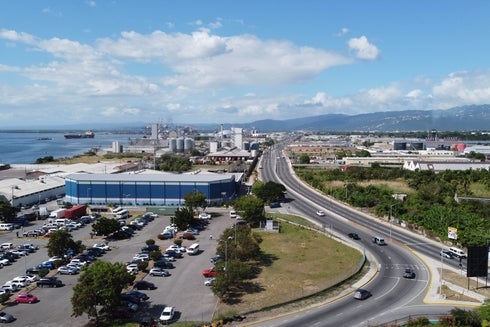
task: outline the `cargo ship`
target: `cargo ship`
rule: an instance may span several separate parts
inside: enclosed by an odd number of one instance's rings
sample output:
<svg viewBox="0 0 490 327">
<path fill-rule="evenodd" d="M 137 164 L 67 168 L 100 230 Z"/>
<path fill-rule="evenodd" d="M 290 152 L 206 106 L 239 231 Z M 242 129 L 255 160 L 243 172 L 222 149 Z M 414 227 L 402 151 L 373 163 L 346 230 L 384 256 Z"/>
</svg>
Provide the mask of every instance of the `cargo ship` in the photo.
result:
<svg viewBox="0 0 490 327">
<path fill-rule="evenodd" d="M 64 134 L 65 139 L 70 139 L 87 138 L 94 138 L 95 135 L 93 131 L 89 130 L 84 133 L 74 133 Z"/>
</svg>

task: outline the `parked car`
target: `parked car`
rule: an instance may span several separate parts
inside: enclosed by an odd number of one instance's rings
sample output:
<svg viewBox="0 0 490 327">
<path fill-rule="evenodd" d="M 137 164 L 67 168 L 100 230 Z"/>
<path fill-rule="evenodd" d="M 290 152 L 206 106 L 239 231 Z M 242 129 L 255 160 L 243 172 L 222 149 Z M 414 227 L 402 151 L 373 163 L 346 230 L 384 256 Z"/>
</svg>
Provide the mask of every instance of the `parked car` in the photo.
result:
<svg viewBox="0 0 490 327">
<path fill-rule="evenodd" d="M 78 270 L 76 268 L 72 267 L 65 266 L 61 266 L 57 269 L 59 274 L 64 275 L 74 275 L 78 273 Z"/>
<path fill-rule="evenodd" d="M 410 268 L 406 268 L 404 271 L 403 277 L 406 278 L 411 279 L 415 278 L 415 272 Z"/>
<path fill-rule="evenodd" d="M 144 253 L 149 253 L 153 251 L 159 251 L 160 249 L 159 245 L 153 244 L 149 244 L 151 245 L 148 245 L 142 248 L 141 251 Z"/>
<path fill-rule="evenodd" d="M 173 250 L 167 250 L 163 253 L 170 256 L 171 256 L 175 258 L 182 258 L 183 256 L 183 254 L 181 252 Z"/>
<path fill-rule="evenodd" d="M 36 296 L 29 293 L 19 293 L 15 298 L 14 302 L 15 301 L 17 303 L 28 303 L 30 304 L 38 302 L 38 298 Z"/>
<path fill-rule="evenodd" d="M 167 277 L 171 275 L 169 271 L 158 267 L 154 268 L 152 268 L 149 273 L 150 276 L 160 276 Z"/>
<path fill-rule="evenodd" d="M 214 283 L 216 278 L 214 277 L 210 278 L 209 278 L 204 281 L 204 285 L 206 286 L 210 286 Z"/>
<path fill-rule="evenodd" d="M 219 262 L 222 262 L 224 260 L 222 256 L 221 255 L 217 255 L 215 256 L 210 259 L 211 263 L 215 264 Z"/>
<path fill-rule="evenodd" d="M 175 310 L 173 307 L 167 306 L 166 308 L 165 306 L 160 316 L 160 319 L 159 319 L 161 323 L 166 324 L 173 320 L 174 318 Z"/>
<path fill-rule="evenodd" d="M 134 275 L 138 273 L 138 265 L 135 263 L 131 263 L 126 266 L 127 272 Z"/>
<path fill-rule="evenodd" d="M 111 247 L 106 243 L 97 243 L 92 246 L 93 248 L 97 248 L 101 249 L 105 251 L 110 251 L 111 249 Z"/>
<path fill-rule="evenodd" d="M 133 288 L 137 290 L 153 290 L 157 288 L 153 283 L 142 280 L 141 280 L 134 283 Z"/>
<path fill-rule="evenodd" d="M 14 321 L 16 319 L 13 317 L 14 316 L 3 311 L 0 311 L 0 323 L 9 323 Z"/>
<path fill-rule="evenodd" d="M 174 265 L 170 262 L 164 259 L 160 259 L 160 260 L 154 262 L 154 267 L 162 268 L 166 269 L 170 269 L 174 268 Z"/>
<path fill-rule="evenodd" d="M 50 270 L 55 268 L 54 262 L 50 261 L 45 261 L 41 263 L 36 266 L 39 269 L 48 269 Z"/>
<path fill-rule="evenodd" d="M 368 298 L 373 295 L 367 290 L 363 289 L 359 289 L 354 292 L 354 298 L 360 300 L 364 300 Z"/>
<path fill-rule="evenodd" d="M 210 219 L 212 218 L 211 214 L 210 214 L 206 212 L 202 212 L 199 216 L 200 219 Z"/>
<path fill-rule="evenodd" d="M 44 288 L 45 287 L 51 287 L 51 288 L 55 287 L 59 287 L 63 286 L 63 282 L 55 277 L 43 277 L 45 278 L 40 278 L 36 283 L 37 286 L 40 287 Z"/>
<path fill-rule="evenodd" d="M 129 290 L 122 294 L 124 294 L 136 297 L 142 300 L 143 301 L 147 301 L 149 298 L 150 297 L 146 294 L 142 292 L 135 290 Z"/>
<path fill-rule="evenodd" d="M 209 268 L 211 269 L 207 269 L 203 270 L 202 275 L 207 278 L 214 277 L 216 276 L 216 272 L 214 268 Z"/>
</svg>

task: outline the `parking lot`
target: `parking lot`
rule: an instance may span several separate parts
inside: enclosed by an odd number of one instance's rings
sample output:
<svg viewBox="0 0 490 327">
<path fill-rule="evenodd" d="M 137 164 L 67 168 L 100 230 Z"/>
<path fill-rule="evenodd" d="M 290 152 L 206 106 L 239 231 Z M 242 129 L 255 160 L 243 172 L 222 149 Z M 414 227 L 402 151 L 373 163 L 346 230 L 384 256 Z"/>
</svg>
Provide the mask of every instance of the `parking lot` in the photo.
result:
<svg viewBox="0 0 490 327">
<path fill-rule="evenodd" d="M 153 282 L 158 288 L 154 290 L 144 291 L 150 298 L 145 306 L 136 312 L 135 317 L 140 318 L 148 315 L 157 319 L 165 306 L 175 306 L 177 313 L 176 318 L 181 321 L 194 321 L 203 322 L 210 321 L 217 304 L 217 299 L 213 294 L 208 286 L 204 285 L 204 278 L 201 271 L 212 266 L 210 259 L 214 256 L 218 237 L 224 229 L 231 226 L 234 222 L 228 215 L 229 211 L 224 208 L 211 208 L 207 211 L 213 213 L 213 218 L 207 228 L 198 235 L 194 241 L 184 240 L 183 245 L 188 246 L 195 242 L 199 242 L 201 251 L 198 255 L 192 256 L 185 254 L 183 258 L 176 260 L 174 269 L 169 269 L 171 276 L 167 277 L 154 277 L 147 275 L 143 279 Z M 30 287 L 31 293 L 37 296 L 40 301 L 34 304 L 15 304 L 4 306 L 2 310 L 13 315 L 18 319 L 9 325 L 16 326 L 84 326 L 88 321 L 87 315 L 77 318 L 71 316 L 71 307 L 72 287 L 77 283 L 78 275 L 57 275 L 66 284 L 60 288 L 40 288 Z M 154 239 L 162 251 L 172 244 L 174 240 L 160 240 L 156 237 L 170 222 L 170 217 L 160 216 L 135 233 L 131 239 L 110 242 L 111 250 L 98 259 L 114 262 L 129 262 L 133 257 L 146 243 L 147 239 Z M 46 246 L 48 238 L 17 238 L 15 231 L 0 233 L 0 243 L 11 242 L 16 246 L 25 243 L 33 243 L 39 246 L 39 250 L 19 259 L 11 265 L 3 267 L 0 271 L 0 285 L 17 276 L 24 275 L 26 269 L 48 259 Z M 81 240 L 88 248 L 104 239 L 90 236 L 91 228 L 89 224 L 72 232 L 74 240 Z M 45 221 L 34 221 L 31 226 L 25 227 L 24 231 L 40 227 Z M 145 274 L 139 273 L 138 278 Z M 215 235 L 211 240 L 209 235 Z"/>
</svg>

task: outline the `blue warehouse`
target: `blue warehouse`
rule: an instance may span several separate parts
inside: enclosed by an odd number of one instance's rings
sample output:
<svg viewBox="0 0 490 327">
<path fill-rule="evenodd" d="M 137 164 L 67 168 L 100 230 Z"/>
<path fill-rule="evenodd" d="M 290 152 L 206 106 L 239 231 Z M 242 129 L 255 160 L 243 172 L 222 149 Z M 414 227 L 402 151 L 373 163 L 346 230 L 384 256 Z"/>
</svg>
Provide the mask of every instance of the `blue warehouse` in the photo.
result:
<svg viewBox="0 0 490 327">
<path fill-rule="evenodd" d="M 215 205 L 222 204 L 238 195 L 243 177 L 243 173 L 227 173 L 223 174 L 207 173 L 185 174 L 148 173 L 116 174 L 97 174 L 77 173 L 66 176 L 65 181 L 66 201 L 78 204 L 90 203 L 95 205 L 116 204 L 139 206 L 180 206 L 185 204 L 184 198 L 187 193 L 200 192 L 205 194 L 209 205 Z"/>
</svg>

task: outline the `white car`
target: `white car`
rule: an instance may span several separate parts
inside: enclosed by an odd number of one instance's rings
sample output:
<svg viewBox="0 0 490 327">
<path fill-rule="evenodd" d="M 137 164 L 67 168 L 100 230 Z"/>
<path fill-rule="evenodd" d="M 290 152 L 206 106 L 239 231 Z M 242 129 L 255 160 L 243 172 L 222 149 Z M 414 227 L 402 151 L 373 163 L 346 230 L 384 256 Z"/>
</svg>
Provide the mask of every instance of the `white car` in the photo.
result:
<svg viewBox="0 0 490 327">
<path fill-rule="evenodd" d="M 319 216 L 325 216 L 325 212 L 321 210 L 319 210 L 315 213 Z"/>
<path fill-rule="evenodd" d="M 215 277 L 211 277 L 213 278 L 209 278 L 204 281 L 204 285 L 207 286 L 211 286 L 215 281 Z"/>
<path fill-rule="evenodd" d="M 108 244 L 104 243 L 97 243 L 99 244 L 95 244 L 91 247 L 96 248 L 98 248 L 104 250 L 104 251 L 108 251 L 111 250 L 110 246 Z"/>
<path fill-rule="evenodd" d="M 134 263 L 127 265 L 126 268 L 128 272 L 128 273 L 133 274 L 137 274 L 138 272 L 138 265 L 135 263 Z"/>
<path fill-rule="evenodd" d="M 169 322 L 173 319 L 175 311 L 176 310 L 172 307 L 167 306 L 167 307 L 164 308 L 160 316 L 160 322 L 164 323 L 165 324 Z"/>
<path fill-rule="evenodd" d="M 178 252 L 186 252 L 186 248 L 182 246 L 176 245 L 178 244 L 173 244 L 166 248 L 168 249 L 165 250 L 172 250 Z"/>
<path fill-rule="evenodd" d="M 133 258 L 133 260 L 140 261 L 149 261 L 150 259 L 149 254 L 147 253 L 140 253 L 136 254 Z"/>
<path fill-rule="evenodd" d="M 202 212 L 199 216 L 200 219 L 210 219 L 212 218 L 211 214 L 210 214 L 206 212 Z"/>
</svg>

